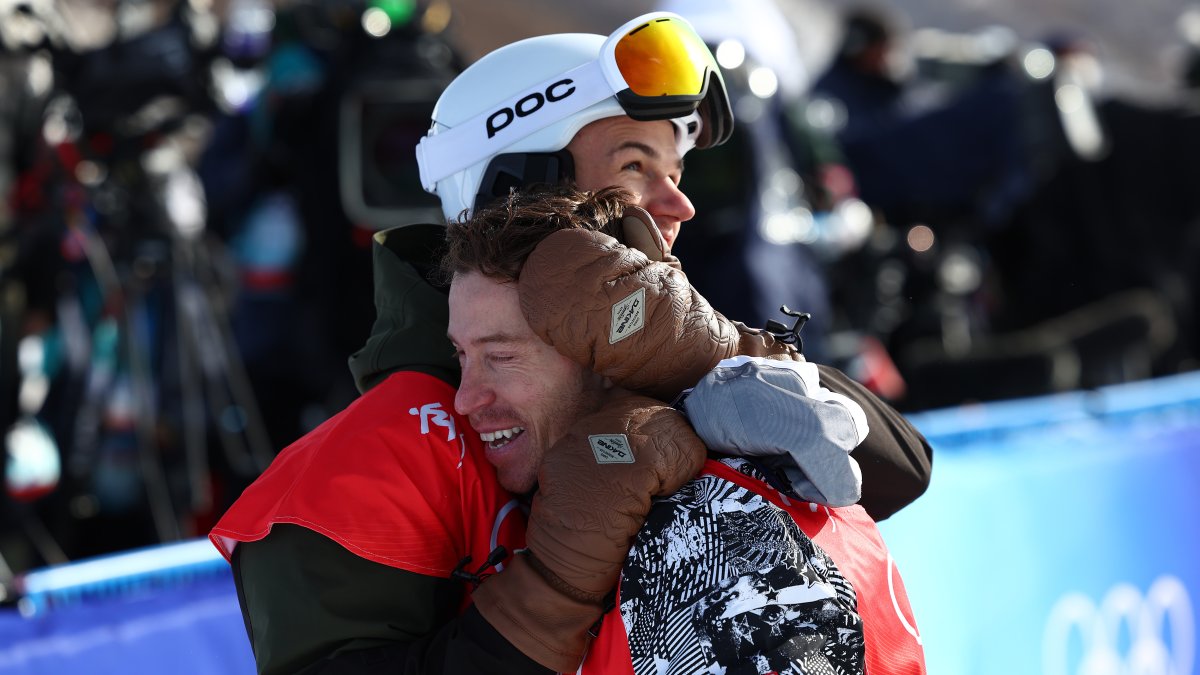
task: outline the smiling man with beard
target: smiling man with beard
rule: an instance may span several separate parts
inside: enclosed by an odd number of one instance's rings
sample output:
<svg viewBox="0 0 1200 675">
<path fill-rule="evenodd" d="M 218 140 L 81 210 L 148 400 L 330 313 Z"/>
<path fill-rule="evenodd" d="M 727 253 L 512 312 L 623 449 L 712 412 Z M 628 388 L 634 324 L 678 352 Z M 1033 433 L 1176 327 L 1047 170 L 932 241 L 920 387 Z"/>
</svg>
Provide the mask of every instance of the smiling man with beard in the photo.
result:
<svg viewBox="0 0 1200 675">
<path fill-rule="evenodd" d="M 525 627 L 546 595 L 531 598 L 509 579 L 533 571 L 557 591 L 575 598 L 581 584 L 595 594 L 615 582 L 616 594 L 581 667 L 581 673 L 741 672 L 815 673 L 924 673 L 923 656 L 903 587 L 872 519 L 857 505 L 832 508 L 809 502 L 771 477 L 757 461 L 710 451 L 697 476 L 676 467 L 696 460 L 693 433 L 676 410 L 621 386 L 636 381 L 656 390 L 697 364 L 703 372 L 727 322 L 696 296 L 676 292 L 686 281 L 677 269 L 618 242 L 632 231 L 626 214 L 638 212 L 627 192 L 611 188 L 594 193 L 563 187 L 510 195 L 502 206 L 483 209 L 467 221 L 450 224 L 443 271 L 451 275 L 448 331 L 463 373 L 454 406 L 486 440 L 486 455 L 506 489 L 524 495 L 531 505 L 527 544 L 508 568 L 483 581 L 473 593 L 474 606 L 503 636 L 527 654 L 536 650 Z M 609 298 L 637 298 L 643 312 L 637 332 L 610 342 L 619 312 L 609 307 Z M 736 423 L 732 447 L 745 447 L 773 432 L 738 412 L 721 418 Z M 772 381 L 772 366 L 738 357 L 716 378 L 728 383 L 758 366 L 754 388 Z M 777 351 L 781 370 L 804 359 Z M 700 385 L 682 403 L 711 394 Z M 670 347 L 644 351 L 659 338 Z M 617 343 L 623 358 L 609 358 Z"/>
</svg>

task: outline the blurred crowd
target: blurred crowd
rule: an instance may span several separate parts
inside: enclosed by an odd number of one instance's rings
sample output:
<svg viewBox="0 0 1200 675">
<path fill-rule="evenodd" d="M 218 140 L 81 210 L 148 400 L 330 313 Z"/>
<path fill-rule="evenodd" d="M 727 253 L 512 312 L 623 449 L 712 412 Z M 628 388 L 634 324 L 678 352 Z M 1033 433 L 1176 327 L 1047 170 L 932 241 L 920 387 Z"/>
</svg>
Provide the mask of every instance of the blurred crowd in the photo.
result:
<svg viewBox="0 0 1200 675">
<path fill-rule="evenodd" d="M 373 318 L 371 237 L 379 229 L 440 218 L 437 201 L 421 191 L 412 149 L 428 125 L 434 99 L 465 61 L 450 35 L 455 15 L 446 0 L 229 0 L 217 7 L 203 0 L 112 0 L 112 34 L 83 45 L 52 0 L 0 0 L 0 420 L 6 436 L 0 500 L 0 582 L 32 567 L 203 534 L 277 451 L 346 405 L 357 395 L 345 361 L 366 340 Z M 898 17 L 876 8 L 846 8 L 827 62 L 803 63 L 789 21 L 771 1 L 661 4 L 690 18 L 721 62 L 738 126 L 729 144 L 689 156 L 684 185 L 699 213 L 675 250 L 694 285 L 724 314 L 757 326 L 810 314 L 801 334 L 808 357 L 835 365 L 907 411 L 1089 388 L 1194 369 L 1200 352 L 1197 317 L 1200 198 L 1192 188 L 1200 177 L 1200 58 L 1183 59 L 1174 96 L 1151 103 L 1103 93 L 1104 62 L 1086 36 L 1064 29 L 1032 40 L 995 28 L 957 35 L 929 29 L 901 34 Z"/>
</svg>

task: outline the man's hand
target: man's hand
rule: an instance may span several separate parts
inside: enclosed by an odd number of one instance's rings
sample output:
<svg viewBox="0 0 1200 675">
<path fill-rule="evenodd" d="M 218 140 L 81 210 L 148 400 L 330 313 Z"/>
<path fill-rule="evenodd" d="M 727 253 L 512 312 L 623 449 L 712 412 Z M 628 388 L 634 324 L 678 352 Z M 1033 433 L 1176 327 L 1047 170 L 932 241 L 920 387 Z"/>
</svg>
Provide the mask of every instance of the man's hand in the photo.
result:
<svg viewBox="0 0 1200 675">
<path fill-rule="evenodd" d="M 769 333 L 749 328 L 722 316 L 693 288 L 677 265 L 653 261 L 644 254 L 600 232 L 572 229 L 555 232 L 540 243 L 527 260 L 518 283 L 522 309 L 535 333 L 570 359 L 608 377 L 623 387 L 668 401 L 698 381 L 722 359 L 742 355 L 801 360 L 799 353 L 790 345 L 779 342 Z"/>
<path fill-rule="evenodd" d="M 539 489 L 534 498 L 527 531 L 527 553 L 514 557 L 508 568 L 482 582 L 473 599 L 481 614 L 513 644 L 539 663 L 561 672 L 572 672 L 578 667 L 589 641 L 588 629 L 603 615 L 605 598 L 612 592 L 633 539 L 648 515 L 653 497 L 669 495 L 698 473 L 705 459 L 706 450 L 681 413 L 653 399 L 623 393 L 596 412 L 584 418 L 548 450 L 539 474 Z"/>
<path fill-rule="evenodd" d="M 539 489 L 533 500 L 526 537 L 527 547 L 541 564 L 582 596 L 600 600 L 612 590 L 634 537 L 644 522 L 654 497 L 670 495 L 699 472 L 707 451 L 682 413 L 646 397 L 625 394 L 578 422 L 547 454 L 539 475 Z"/>
</svg>

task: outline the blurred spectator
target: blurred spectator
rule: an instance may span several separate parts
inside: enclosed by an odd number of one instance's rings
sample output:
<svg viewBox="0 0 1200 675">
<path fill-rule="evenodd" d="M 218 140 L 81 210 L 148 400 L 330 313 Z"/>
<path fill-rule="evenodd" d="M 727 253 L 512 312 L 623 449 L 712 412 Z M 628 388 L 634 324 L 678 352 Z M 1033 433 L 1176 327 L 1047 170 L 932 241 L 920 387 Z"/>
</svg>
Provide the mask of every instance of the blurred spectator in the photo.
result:
<svg viewBox="0 0 1200 675">
<path fill-rule="evenodd" d="M 1030 128 L 1040 129 L 1033 168 L 1038 179 L 1034 193 L 1023 203 L 1004 229 L 996 232 L 989 242 L 1006 296 L 1004 305 L 996 307 L 995 319 L 998 330 L 1021 328 L 1097 303 L 1104 305 L 1124 292 L 1144 288 L 1169 330 L 1181 332 L 1178 337 L 1159 334 L 1136 376 L 1174 372 L 1194 362 L 1197 346 L 1195 334 L 1196 281 L 1194 261 L 1199 241 L 1195 233 L 1200 203 L 1191 187 L 1197 178 L 1196 149 L 1200 134 L 1195 115 L 1185 107 L 1140 101 L 1104 93 L 1104 66 L 1098 46 L 1075 30 L 1054 32 L 1042 42 L 1054 65 L 1050 74 L 1029 85 L 1039 106 L 1030 109 Z"/>
<path fill-rule="evenodd" d="M 229 290 L 219 247 L 206 233 L 205 199 L 192 165 L 207 130 L 209 72 L 217 26 L 211 13 L 186 3 L 123 3 L 115 7 L 117 29 L 109 42 L 83 47 L 65 33 L 53 3 L 34 3 L 24 8 L 25 35 L 38 35 L 15 50 L 30 56 L 13 98 L 23 106 L 11 193 L 11 229 L 3 234 L 13 256 L 3 259 L 5 371 L 16 375 L 3 384 L 15 398 L 5 410 L 5 514 L 20 535 L 0 540 L 22 567 L 177 539 L 198 532 L 221 503 L 223 489 L 237 490 L 266 464 L 253 397 L 241 381 L 238 355 L 228 339 L 224 309 Z"/>
<path fill-rule="evenodd" d="M 240 41 L 244 69 L 256 67 L 264 73 L 262 90 L 223 115 L 200 170 L 212 199 L 212 225 L 229 239 L 243 286 L 233 313 L 236 336 L 263 405 L 274 449 L 283 448 L 358 396 L 345 362 L 369 332 L 374 314 L 370 241 L 375 229 L 441 218 L 434 199 L 420 190 L 413 148 L 426 127 L 436 94 L 459 67 L 459 56 L 440 35 L 446 24 L 431 20 L 437 12 L 449 12 L 443 4 L 411 1 L 389 4 L 389 14 L 369 3 L 328 3 L 306 0 L 279 9 L 263 53 L 248 53 L 253 40 Z M 374 17 L 377 35 L 368 34 L 366 17 Z"/>
<path fill-rule="evenodd" d="M 1002 217 L 1003 203 L 1010 202 L 1023 190 L 1024 148 L 1020 141 L 1019 87 L 1004 53 L 984 54 L 969 77 L 960 82 L 928 76 L 910 65 L 912 60 L 896 32 L 896 21 L 877 9 L 853 9 L 843 15 L 843 36 L 835 58 L 813 86 L 812 97 L 826 101 L 836 110 L 834 132 L 857 179 L 862 199 L 897 224 L 927 221 L 993 223 Z"/>
<path fill-rule="evenodd" d="M 827 70 L 816 79 L 811 90 L 812 96 L 829 98 L 839 103 L 844 117 L 839 134 L 852 138 L 878 128 L 888 126 L 898 113 L 904 91 L 896 63 L 897 44 L 891 18 L 880 10 L 867 8 L 858 8 L 847 11 L 842 18 L 842 32 L 839 45 Z"/>
<path fill-rule="evenodd" d="M 911 387 L 907 407 L 929 407 L 1102 385 L 1161 373 L 1178 324 L 1190 322 L 1179 309 L 1194 303 L 1175 251 L 1156 243 L 1182 238 L 1162 228 L 1176 222 L 1181 200 L 1160 189 L 1191 173 L 1165 139 L 1191 137 L 1170 115 L 1098 96 L 1103 73 L 1094 45 L 1074 31 L 1059 31 L 1036 48 L 1018 54 L 1015 40 L 991 30 L 965 37 L 924 29 L 907 44 L 921 48 L 915 68 L 898 78 L 896 22 L 875 10 L 853 10 L 844 15 L 844 36 L 834 61 L 814 86 L 814 95 L 829 99 L 842 112 L 836 134 L 866 202 L 883 214 L 892 242 L 841 262 L 834 270 L 838 306 L 876 308 L 857 322 L 882 337 Z M 873 285 L 860 283 L 863 264 L 875 272 Z"/>
<path fill-rule="evenodd" d="M 688 159 L 686 185 L 698 214 L 685 225 L 689 236 L 680 237 L 674 252 L 687 263 L 691 282 L 719 311 L 759 327 L 772 319 L 790 326 L 795 320 L 783 315 L 779 307 L 812 314 L 803 331 L 805 355 L 822 363 L 832 358 L 827 341 L 837 313 L 830 303 L 826 266 L 832 260 L 861 245 L 870 232 L 872 216 L 856 197 L 854 182 L 833 140 L 809 122 L 802 95 L 808 81 L 791 26 L 772 0 L 741 2 L 713 0 L 700 3 L 667 3 L 662 8 L 686 16 L 709 45 L 721 65 L 737 123 L 728 143 Z"/>
</svg>

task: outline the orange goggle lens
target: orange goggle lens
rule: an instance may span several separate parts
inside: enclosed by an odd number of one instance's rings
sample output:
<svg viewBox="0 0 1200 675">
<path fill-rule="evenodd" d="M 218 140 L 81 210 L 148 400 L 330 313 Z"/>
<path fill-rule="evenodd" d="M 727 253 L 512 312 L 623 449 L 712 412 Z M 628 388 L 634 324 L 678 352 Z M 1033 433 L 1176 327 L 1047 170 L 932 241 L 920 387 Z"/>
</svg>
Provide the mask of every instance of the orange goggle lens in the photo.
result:
<svg viewBox="0 0 1200 675">
<path fill-rule="evenodd" d="M 687 24 L 672 18 L 658 18 L 636 27 L 620 39 L 615 45 L 614 58 L 618 69 L 633 93 L 644 97 L 675 96 L 699 96 L 703 94 L 710 72 L 716 71 L 715 61 L 706 45 Z"/>
</svg>

